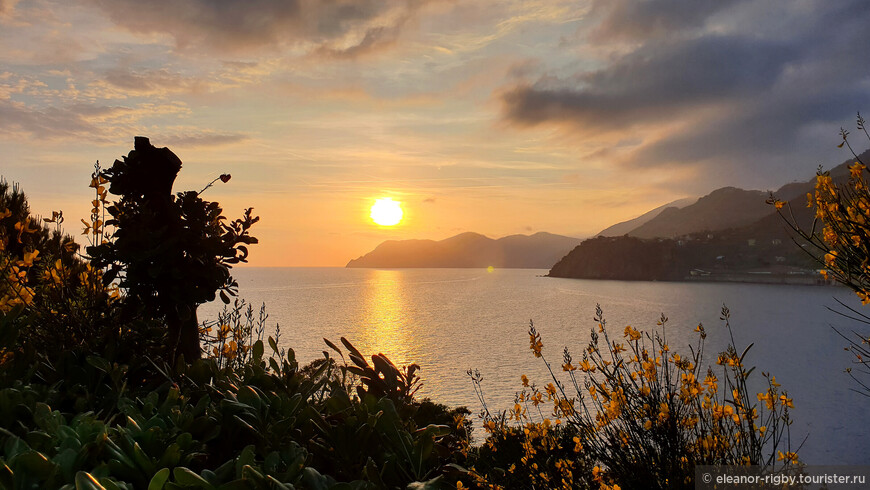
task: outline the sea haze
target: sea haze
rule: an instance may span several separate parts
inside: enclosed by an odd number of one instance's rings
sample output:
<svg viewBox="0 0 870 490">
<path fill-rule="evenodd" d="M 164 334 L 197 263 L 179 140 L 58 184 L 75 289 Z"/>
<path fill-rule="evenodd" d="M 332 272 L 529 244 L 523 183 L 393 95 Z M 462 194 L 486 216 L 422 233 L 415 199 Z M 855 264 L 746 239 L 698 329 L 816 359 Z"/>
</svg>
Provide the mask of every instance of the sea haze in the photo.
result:
<svg viewBox="0 0 870 490">
<path fill-rule="evenodd" d="M 858 386 L 843 372 L 852 359 L 843 349 L 845 342 L 831 328 L 869 330 L 826 309 L 838 306 L 835 297 L 860 309 L 854 295 L 843 287 L 781 286 L 750 284 L 597 281 L 541 277 L 548 271 L 528 269 L 401 269 L 391 270 L 332 268 L 241 268 L 233 271 L 240 285 L 240 296 L 256 306 L 266 303 L 270 336 L 279 322 L 282 346 L 293 348 L 302 364 L 323 356 L 324 337 L 336 342 L 344 335 L 365 354 L 384 353 L 397 364 L 419 363 L 424 385 L 419 394 L 450 405 L 466 405 L 476 414 L 480 408 L 465 370 L 480 369 L 489 409 L 503 410 L 512 406 L 522 373 L 541 386 L 551 381 L 545 367 L 529 350 L 527 330 L 531 319 L 543 338 L 545 356 L 561 376 L 561 353 L 566 345 L 578 358 L 588 341 L 596 303 L 603 307 L 611 337 L 621 338 L 625 325 L 652 330 L 663 313 L 669 318 L 666 332 L 671 349 L 687 354 L 697 340 L 696 325 L 703 322 L 707 333 L 707 360 L 712 363 L 728 338 L 719 314 L 724 303 L 729 307 L 738 350 L 754 342 L 745 364 L 757 367 L 755 391 L 762 391 L 761 372 L 771 372 L 794 400 L 792 439 L 794 446 L 807 437 L 800 459 L 811 464 L 867 464 L 870 460 L 861 449 L 870 433 L 863 415 L 853 410 L 867 402 L 862 395 L 851 391 Z M 214 319 L 221 305 L 213 303 L 200 307 L 200 320 Z"/>
</svg>

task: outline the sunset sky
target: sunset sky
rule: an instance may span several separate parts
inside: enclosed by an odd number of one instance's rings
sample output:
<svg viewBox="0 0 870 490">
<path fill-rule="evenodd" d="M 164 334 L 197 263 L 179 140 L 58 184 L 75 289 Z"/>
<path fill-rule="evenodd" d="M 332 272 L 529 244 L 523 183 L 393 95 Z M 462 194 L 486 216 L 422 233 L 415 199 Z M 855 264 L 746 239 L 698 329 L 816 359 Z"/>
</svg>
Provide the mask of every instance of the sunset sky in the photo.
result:
<svg viewBox="0 0 870 490">
<path fill-rule="evenodd" d="M 870 6 L 859 0 L 604 0 L 598 1 L 462 0 L 0 0 L 0 176 L 22 185 L 36 214 L 63 209 L 68 233 L 80 233 L 79 219 L 89 215 L 89 176 L 96 159 L 107 166 L 131 149 L 136 134 L 173 150 L 185 163 L 174 190 L 199 189 L 223 172 L 233 174 L 231 182 L 211 188 L 203 197 L 221 202 L 229 218 L 251 205 L 262 218 L 254 233 L 262 242 L 251 251 L 253 266 L 341 266 L 387 239 L 445 238 L 467 230 L 493 236 L 544 231 L 582 237 L 670 201 L 728 185 L 764 190 L 811 177 L 819 163 L 831 167 L 850 156 L 836 147 L 841 125 L 853 130 L 856 110 L 870 111 Z M 379 227 L 368 218 L 377 197 L 402 202 L 405 218 L 396 227 Z"/>
</svg>

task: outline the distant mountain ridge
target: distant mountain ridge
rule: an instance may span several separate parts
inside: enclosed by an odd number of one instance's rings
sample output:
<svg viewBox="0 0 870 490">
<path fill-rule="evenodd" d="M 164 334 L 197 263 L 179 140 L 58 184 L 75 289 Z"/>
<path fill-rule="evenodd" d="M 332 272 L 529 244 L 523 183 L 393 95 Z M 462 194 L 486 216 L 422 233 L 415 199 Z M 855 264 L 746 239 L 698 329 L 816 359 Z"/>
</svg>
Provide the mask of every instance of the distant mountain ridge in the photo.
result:
<svg viewBox="0 0 870 490">
<path fill-rule="evenodd" d="M 716 231 L 749 225 L 773 211 L 765 202 L 767 194 L 761 191 L 745 190 L 733 187 L 725 187 L 717 189 L 688 206 L 681 208 L 667 208 L 654 218 L 628 233 L 628 235 L 640 238 L 650 238 L 663 237 L 672 238 L 696 232 L 707 231 Z"/>
<path fill-rule="evenodd" d="M 477 233 L 467 232 L 440 241 L 428 240 L 389 240 L 382 243 L 370 252 L 347 263 L 347 268 L 485 268 L 490 266 L 498 268 L 531 268 L 548 269 L 572 249 L 581 243 L 580 239 L 543 232 L 536 233 L 532 235 L 511 235 L 497 239 L 493 239 Z"/>
<path fill-rule="evenodd" d="M 683 208 L 668 207 L 655 213 L 654 217 L 621 236 L 602 236 L 584 241 L 550 269 L 549 275 L 553 277 L 629 280 L 681 280 L 686 279 L 761 282 L 792 282 L 812 283 L 817 275 L 812 271 L 819 266 L 792 242 L 792 235 L 773 207 L 765 203 L 768 196 L 765 192 L 726 187 L 716 190 Z M 815 177 L 807 181 L 785 184 L 773 193 L 778 199 L 789 202 L 789 213 L 804 230 L 812 226 L 813 210 L 806 207 L 807 194 L 814 191 Z M 842 184 L 848 180 L 848 167 L 856 160 L 852 158 L 829 170 L 834 183 Z M 870 161 L 870 149 L 858 156 L 863 161 Z"/>
<path fill-rule="evenodd" d="M 683 208 L 697 202 L 699 198 L 691 197 L 670 202 L 647 212 L 635 218 L 612 225 L 595 235 L 608 237 L 625 235 L 655 218 L 665 210 L 671 208 Z"/>
</svg>

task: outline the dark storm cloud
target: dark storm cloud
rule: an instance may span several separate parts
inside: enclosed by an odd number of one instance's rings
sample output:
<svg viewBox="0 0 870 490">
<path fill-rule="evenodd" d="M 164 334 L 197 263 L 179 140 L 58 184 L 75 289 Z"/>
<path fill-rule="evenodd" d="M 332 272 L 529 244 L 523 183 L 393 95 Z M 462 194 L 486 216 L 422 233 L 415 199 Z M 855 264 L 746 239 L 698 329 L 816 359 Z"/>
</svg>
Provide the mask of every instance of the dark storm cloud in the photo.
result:
<svg viewBox="0 0 870 490">
<path fill-rule="evenodd" d="M 148 33 L 166 33 L 173 37 L 180 49 L 192 46 L 219 51 L 240 52 L 248 49 L 306 42 L 318 47 L 345 51 L 347 56 L 365 52 L 383 36 L 399 28 L 406 17 L 424 2 L 417 0 L 193 0 L 181 2 L 173 0 L 156 0 L 146 3 L 133 0 L 91 0 L 110 16 L 115 23 L 135 32 Z M 363 33 L 354 52 L 354 46 L 332 47 L 331 43 L 358 31 Z"/>
<path fill-rule="evenodd" d="M 601 70 L 578 74 L 569 80 L 544 78 L 532 85 L 520 85 L 503 95 L 509 118 L 522 124 L 536 124 L 550 120 L 566 120 L 587 128 L 607 129 L 660 118 L 663 111 L 671 112 L 700 104 L 746 97 L 763 90 L 768 90 L 777 80 L 783 66 L 796 56 L 794 47 L 775 43 L 756 42 L 736 37 L 713 36 L 686 43 L 653 44 L 641 47 Z"/>
<path fill-rule="evenodd" d="M 649 166 L 714 161 L 738 165 L 775 155 L 785 158 L 799 156 L 808 143 L 800 137 L 814 127 L 850 125 L 858 108 L 870 112 L 870 67 L 865 60 L 869 45 L 866 26 L 870 25 L 870 11 L 863 2 L 778 2 L 778 12 L 786 20 L 753 16 L 743 8 L 723 12 L 717 2 L 679 2 L 693 11 L 677 13 L 676 2 L 654 0 L 645 2 L 618 2 L 603 14 L 591 32 L 600 39 L 621 38 L 640 33 L 648 37 L 635 37 L 636 45 L 624 54 L 611 58 L 597 69 L 559 76 L 545 75 L 533 83 L 516 83 L 500 92 L 506 119 L 519 125 L 559 124 L 589 138 L 603 132 L 624 130 L 643 140 L 630 160 L 635 165 Z M 691 35 L 677 36 L 659 35 L 655 24 L 664 29 L 692 31 Z M 683 122 L 681 130 L 660 134 L 664 125 Z M 711 15 L 715 15 L 719 29 L 704 29 Z M 668 6 L 656 14 L 649 10 L 655 5 Z M 636 27 L 644 17 L 650 25 L 646 28 Z M 644 130 L 660 130 L 654 137 L 645 135 Z"/>
</svg>

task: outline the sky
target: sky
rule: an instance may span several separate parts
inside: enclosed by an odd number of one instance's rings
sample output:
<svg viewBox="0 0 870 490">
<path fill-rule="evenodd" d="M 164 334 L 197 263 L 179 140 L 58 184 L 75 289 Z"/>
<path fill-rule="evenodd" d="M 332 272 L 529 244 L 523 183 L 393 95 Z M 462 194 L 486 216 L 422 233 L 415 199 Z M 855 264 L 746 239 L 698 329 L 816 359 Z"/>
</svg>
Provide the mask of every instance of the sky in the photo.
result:
<svg viewBox="0 0 870 490">
<path fill-rule="evenodd" d="M 80 234 L 79 218 L 88 217 L 92 190 L 87 187 L 96 160 L 106 167 L 132 149 L 134 135 L 148 136 L 156 147 L 170 147 L 184 162 L 174 190 L 197 190 L 222 173 L 232 173 L 232 181 L 211 187 L 202 197 L 220 202 L 231 219 L 250 206 L 262 218 L 253 231 L 261 242 L 250 251 L 252 266 L 341 266 L 388 239 L 442 239 L 468 230 L 494 237 L 544 231 L 583 238 L 670 201 L 728 186 L 765 190 L 812 177 L 819 164 L 832 168 L 850 155 L 837 147 L 841 126 L 853 131 L 857 110 L 870 110 L 869 7 L 861 0 L 473 0 L 0 0 L 0 176 L 23 187 L 36 214 L 64 210 L 66 232 Z M 384 196 L 403 203 L 404 220 L 395 227 L 378 226 L 368 218 L 370 206 Z"/>
</svg>

